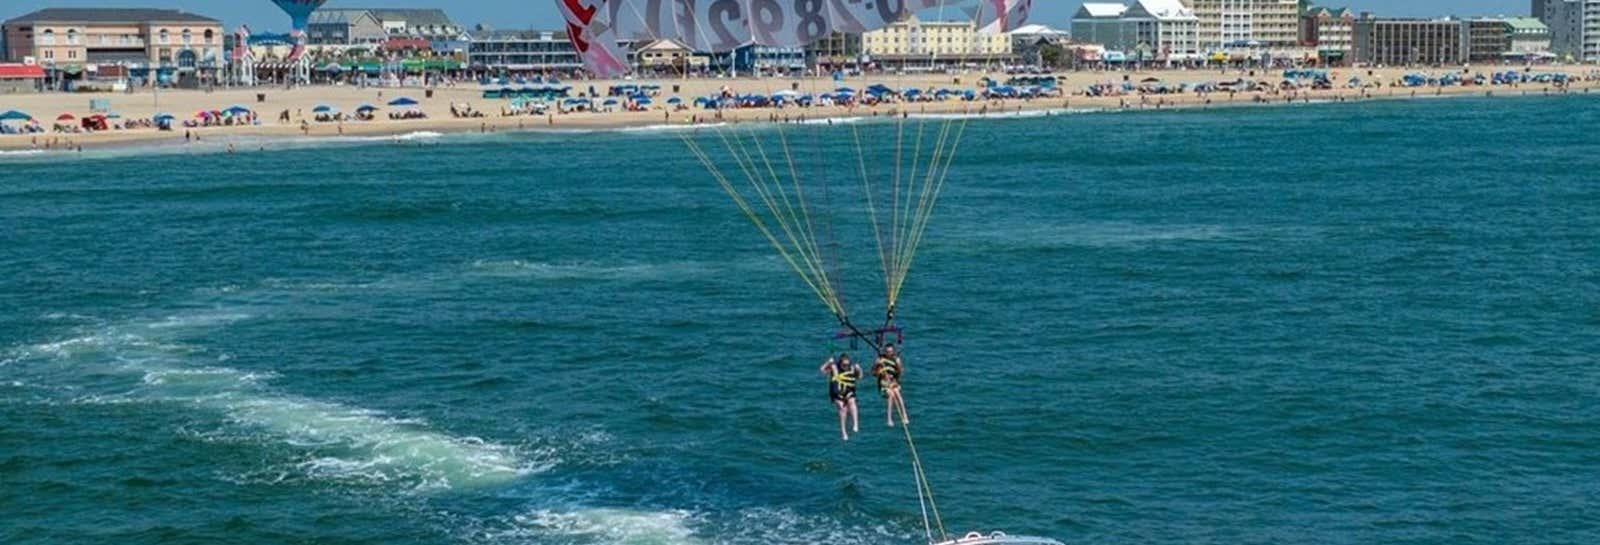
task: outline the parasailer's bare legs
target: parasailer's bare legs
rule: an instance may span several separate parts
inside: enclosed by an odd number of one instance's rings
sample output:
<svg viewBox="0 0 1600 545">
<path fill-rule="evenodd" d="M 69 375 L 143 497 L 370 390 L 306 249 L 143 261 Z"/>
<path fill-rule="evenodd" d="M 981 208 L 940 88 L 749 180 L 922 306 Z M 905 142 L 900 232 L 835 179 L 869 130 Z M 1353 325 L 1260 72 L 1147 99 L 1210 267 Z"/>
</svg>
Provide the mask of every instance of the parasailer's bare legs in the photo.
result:
<svg viewBox="0 0 1600 545">
<path fill-rule="evenodd" d="M 839 414 L 839 423 L 842 440 L 848 441 L 852 432 L 859 433 L 859 414 L 857 400 L 853 397 L 841 400 L 836 399 L 834 402 Z"/>
<path fill-rule="evenodd" d="M 909 425 L 909 416 L 906 410 L 900 385 L 897 383 L 891 383 L 885 387 L 886 397 L 886 422 L 889 427 L 895 427 L 894 414 L 897 408 L 901 416 L 901 423 L 905 425 Z"/>
<path fill-rule="evenodd" d="M 833 401 L 838 411 L 839 423 L 842 438 L 845 442 L 849 440 L 849 434 L 846 427 L 848 414 L 849 410 L 848 405 L 848 401 L 841 400 Z"/>
<path fill-rule="evenodd" d="M 859 412 L 857 398 L 852 396 L 848 401 L 849 410 L 851 418 L 852 428 L 852 432 L 859 433 Z"/>
</svg>

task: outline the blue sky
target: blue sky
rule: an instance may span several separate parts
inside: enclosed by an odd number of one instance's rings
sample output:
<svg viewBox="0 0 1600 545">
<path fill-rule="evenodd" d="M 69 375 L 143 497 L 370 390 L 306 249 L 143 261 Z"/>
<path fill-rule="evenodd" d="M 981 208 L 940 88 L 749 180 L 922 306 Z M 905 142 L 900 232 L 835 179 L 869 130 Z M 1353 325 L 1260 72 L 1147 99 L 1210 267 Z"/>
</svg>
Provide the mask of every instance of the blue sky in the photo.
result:
<svg viewBox="0 0 1600 545">
<path fill-rule="evenodd" d="M 269 0 L 4 0 L 0 5 L 0 18 L 6 19 L 45 7 L 156 7 L 179 8 L 223 19 L 230 28 L 244 22 L 259 30 L 287 30 L 288 20 Z M 469 26 L 489 21 L 494 28 L 553 28 L 559 21 L 553 0 L 330 0 L 329 7 L 443 7 L 459 23 Z M 1477 15 L 1526 15 L 1530 8 L 1530 0 L 1345 0 L 1341 2 L 1328 1 L 1325 5 L 1336 6 L 1345 5 L 1355 9 L 1396 16 Z M 1035 0 L 1036 10 L 1034 21 L 1064 28 L 1067 21 L 1080 4 L 1079 0 Z"/>
</svg>

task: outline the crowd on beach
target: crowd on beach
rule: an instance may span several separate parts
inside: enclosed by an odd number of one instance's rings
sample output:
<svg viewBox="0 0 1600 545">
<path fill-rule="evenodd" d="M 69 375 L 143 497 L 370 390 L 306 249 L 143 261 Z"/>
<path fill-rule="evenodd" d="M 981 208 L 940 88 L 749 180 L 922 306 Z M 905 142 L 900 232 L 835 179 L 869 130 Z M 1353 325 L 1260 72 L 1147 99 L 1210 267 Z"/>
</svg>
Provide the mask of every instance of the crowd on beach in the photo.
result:
<svg viewBox="0 0 1600 545">
<path fill-rule="evenodd" d="M 724 111 L 767 110 L 770 121 L 804 119 L 811 108 L 840 108 L 852 115 L 859 107 L 879 116 L 878 106 L 888 105 L 898 115 L 908 111 L 903 105 L 921 105 L 923 111 L 936 110 L 934 103 L 953 103 L 943 108 L 983 113 L 1021 109 L 1039 101 L 1067 106 L 1077 99 L 1114 99 L 1118 107 L 1162 107 L 1172 103 L 1211 104 L 1214 97 L 1223 96 L 1230 102 L 1242 96 L 1254 102 L 1310 100 L 1314 96 L 1335 100 L 1428 90 L 1440 95 L 1448 88 L 1505 88 L 1565 93 L 1581 81 L 1587 87 L 1600 80 L 1600 69 L 1578 73 L 1524 69 L 1475 70 L 1468 68 L 1431 72 L 1389 72 L 1389 80 L 1373 70 L 1300 68 L 1221 71 L 1221 78 L 1197 81 L 1195 71 L 1159 73 L 1136 79 L 1131 73 L 1082 86 L 1084 78 L 1035 73 L 983 77 L 965 87 L 954 77 L 948 86 L 927 85 L 926 77 L 916 86 L 895 86 L 882 82 L 856 87 L 834 80 L 750 82 L 754 85 L 786 85 L 787 89 L 752 93 L 726 84 L 703 96 L 670 95 L 661 85 L 627 82 L 579 91 L 554 79 L 481 80 L 483 99 L 497 102 L 500 118 L 535 117 L 552 126 L 560 115 L 660 112 L 662 120 L 695 123 L 724 119 Z M 126 119 L 105 110 L 80 117 L 64 112 L 51 125 L 15 109 L 0 114 L 0 135 L 90 134 L 99 132 L 247 127 L 263 126 L 262 118 L 249 107 L 237 105 L 224 109 L 205 109 L 184 120 L 164 112 L 148 118 Z M 317 105 L 306 118 L 304 110 L 283 109 L 276 118 L 278 126 L 298 124 L 301 133 L 311 135 L 313 123 L 337 124 L 339 134 L 344 134 L 346 122 L 405 121 L 429 118 L 421 103 L 406 96 L 385 103 L 388 109 L 364 103 L 348 115 L 330 104 Z M 469 103 L 450 101 L 449 112 L 451 119 L 475 119 L 489 116 Z M 822 91 L 800 89 L 802 85 L 833 87 Z M 1161 76 L 1181 77 L 1183 81 L 1169 82 Z M 1077 81 L 1081 87 L 1068 88 L 1068 81 Z M 731 118 L 751 120 L 747 113 Z"/>
</svg>

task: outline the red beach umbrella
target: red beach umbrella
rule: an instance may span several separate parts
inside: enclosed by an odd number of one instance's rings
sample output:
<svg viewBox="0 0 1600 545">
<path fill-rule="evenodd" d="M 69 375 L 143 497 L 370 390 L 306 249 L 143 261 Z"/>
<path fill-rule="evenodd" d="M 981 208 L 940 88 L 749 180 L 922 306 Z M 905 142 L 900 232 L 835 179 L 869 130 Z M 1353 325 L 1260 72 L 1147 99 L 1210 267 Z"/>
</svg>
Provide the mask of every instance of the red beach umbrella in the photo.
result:
<svg viewBox="0 0 1600 545">
<path fill-rule="evenodd" d="M 68 113 L 63 113 L 56 118 L 57 121 L 71 121 L 77 119 L 72 114 Z"/>
</svg>

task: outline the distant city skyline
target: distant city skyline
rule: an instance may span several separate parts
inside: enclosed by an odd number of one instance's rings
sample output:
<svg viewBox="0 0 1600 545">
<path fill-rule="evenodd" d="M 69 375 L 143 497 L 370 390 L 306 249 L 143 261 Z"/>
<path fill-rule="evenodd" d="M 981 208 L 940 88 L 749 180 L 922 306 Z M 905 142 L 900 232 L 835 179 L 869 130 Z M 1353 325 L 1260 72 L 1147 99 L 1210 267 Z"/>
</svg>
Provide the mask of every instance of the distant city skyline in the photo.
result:
<svg viewBox="0 0 1600 545">
<path fill-rule="evenodd" d="M 40 9 L 55 7 L 142 7 L 180 9 L 221 19 L 229 29 L 245 23 L 257 31 L 287 31 L 289 26 L 288 17 L 267 0 L 229 0 L 225 2 L 194 0 L 10 0 L 0 7 L 0 19 L 9 19 Z M 468 27 L 482 23 L 498 28 L 528 28 L 555 29 L 560 23 L 553 0 L 331 0 L 327 8 L 443 8 L 458 24 Z M 1349 7 L 1358 11 L 1371 11 L 1380 15 L 1410 17 L 1504 15 L 1527 15 L 1530 9 L 1529 0 L 1408 0 L 1402 3 L 1391 0 L 1349 0 L 1342 2 L 1316 2 L 1327 7 Z M 1072 15 L 1082 2 L 1075 0 L 1036 0 L 1033 22 L 1065 30 Z"/>
</svg>

